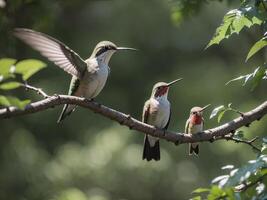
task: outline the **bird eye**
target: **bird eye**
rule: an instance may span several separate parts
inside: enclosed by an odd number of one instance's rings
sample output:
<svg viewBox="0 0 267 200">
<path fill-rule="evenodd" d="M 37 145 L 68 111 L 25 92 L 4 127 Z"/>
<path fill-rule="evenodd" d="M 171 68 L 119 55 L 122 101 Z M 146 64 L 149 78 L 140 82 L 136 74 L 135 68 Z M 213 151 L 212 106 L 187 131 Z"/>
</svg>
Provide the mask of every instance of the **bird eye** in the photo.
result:
<svg viewBox="0 0 267 200">
<path fill-rule="evenodd" d="M 192 114 L 197 114 L 197 112 L 193 112 Z"/>
</svg>

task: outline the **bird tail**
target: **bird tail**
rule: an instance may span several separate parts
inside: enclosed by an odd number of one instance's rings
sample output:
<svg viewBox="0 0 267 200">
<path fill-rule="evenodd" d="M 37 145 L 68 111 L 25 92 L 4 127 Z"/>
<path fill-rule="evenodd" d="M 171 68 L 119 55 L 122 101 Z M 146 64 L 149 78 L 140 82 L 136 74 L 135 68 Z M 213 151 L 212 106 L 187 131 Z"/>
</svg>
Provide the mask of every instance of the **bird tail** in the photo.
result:
<svg viewBox="0 0 267 200">
<path fill-rule="evenodd" d="M 198 155 L 199 153 L 199 144 L 193 143 L 194 144 L 189 144 L 189 155 L 193 155 L 191 154 Z"/>
<path fill-rule="evenodd" d="M 57 123 L 60 123 L 62 121 L 74 111 L 76 106 L 67 104 L 65 104 L 61 113 L 57 121 Z"/>
<path fill-rule="evenodd" d="M 153 146 L 150 144 L 149 140 L 148 135 L 146 135 L 144 140 L 143 155 L 143 160 L 145 160 L 145 158 L 148 162 L 149 161 L 153 159 L 156 161 L 160 160 L 160 149 L 159 140 L 157 140 Z"/>
</svg>

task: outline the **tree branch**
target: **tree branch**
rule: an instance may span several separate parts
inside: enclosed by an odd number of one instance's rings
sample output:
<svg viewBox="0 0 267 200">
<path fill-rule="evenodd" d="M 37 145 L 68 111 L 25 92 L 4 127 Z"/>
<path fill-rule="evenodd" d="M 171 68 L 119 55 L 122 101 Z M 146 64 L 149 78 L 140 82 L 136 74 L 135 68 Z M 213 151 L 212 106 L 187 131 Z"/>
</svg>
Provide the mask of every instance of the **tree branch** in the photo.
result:
<svg viewBox="0 0 267 200">
<path fill-rule="evenodd" d="M 58 105 L 69 104 L 77 105 L 91 110 L 114 121 L 116 121 L 122 125 L 128 126 L 131 129 L 170 141 L 176 144 L 200 142 L 208 141 L 212 142 L 217 138 L 222 137 L 234 131 L 243 126 L 245 126 L 253 122 L 253 121 L 260 120 L 263 116 L 267 114 L 267 100 L 260 105 L 254 109 L 231 121 L 222 125 L 193 135 L 169 131 L 165 131 L 144 123 L 138 120 L 131 117 L 131 115 L 120 112 L 100 104 L 94 101 L 79 97 L 73 96 L 61 95 L 57 95 L 49 96 L 40 89 L 29 87 L 27 88 L 40 93 L 43 97 L 47 97 L 47 98 L 30 104 L 25 107 L 25 109 L 21 110 L 15 107 L 11 107 L 0 109 L 0 119 L 8 118 L 13 117 L 25 115 L 42 111 L 53 107 Z"/>
</svg>

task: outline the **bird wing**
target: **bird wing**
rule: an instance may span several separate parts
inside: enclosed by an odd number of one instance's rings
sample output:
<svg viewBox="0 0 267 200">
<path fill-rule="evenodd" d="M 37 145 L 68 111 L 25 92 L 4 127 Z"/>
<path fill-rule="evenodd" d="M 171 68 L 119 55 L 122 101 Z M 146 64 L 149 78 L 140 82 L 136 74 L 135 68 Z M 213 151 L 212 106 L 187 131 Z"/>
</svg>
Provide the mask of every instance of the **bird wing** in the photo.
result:
<svg viewBox="0 0 267 200">
<path fill-rule="evenodd" d="M 150 110 L 150 104 L 149 100 L 147 101 L 146 101 L 143 109 L 142 120 L 142 122 L 147 123 L 148 121 L 149 114 Z"/>
<path fill-rule="evenodd" d="M 188 134 L 189 132 L 189 124 L 190 120 L 189 118 L 186 122 L 185 129 L 185 133 Z"/>
<path fill-rule="evenodd" d="M 19 28 L 15 28 L 14 35 L 23 41 L 34 49 L 38 51 L 44 56 L 68 73 L 78 78 L 82 77 L 84 72 L 86 69 L 87 65 L 85 62 L 78 54 L 61 42 L 52 37 L 47 35 L 43 33 L 37 32 L 30 29 Z"/>
<path fill-rule="evenodd" d="M 76 90 L 77 91 L 80 84 L 80 79 L 79 79 L 74 76 L 73 76 L 71 80 L 70 87 L 69 88 L 68 95 L 75 95 Z"/>
<path fill-rule="evenodd" d="M 172 113 L 171 112 L 171 106 L 170 109 L 170 113 L 168 121 L 165 127 L 163 128 L 166 129 L 167 129 L 169 125 Z"/>
</svg>

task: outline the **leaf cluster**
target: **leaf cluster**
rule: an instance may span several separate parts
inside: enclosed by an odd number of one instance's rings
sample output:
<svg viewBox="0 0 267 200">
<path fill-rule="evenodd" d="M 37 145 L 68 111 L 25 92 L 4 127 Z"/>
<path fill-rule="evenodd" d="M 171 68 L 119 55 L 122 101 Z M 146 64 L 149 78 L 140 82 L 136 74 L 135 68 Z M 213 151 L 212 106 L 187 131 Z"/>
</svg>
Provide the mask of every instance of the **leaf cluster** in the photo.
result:
<svg viewBox="0 0 267 200">
<path fill-rule="evenodd" d="M 16 89 L 23 86 L 29 78 L 42 69 L 46 66 L 46 64 L 38 60 L 32 59 L 28 59 L 20 61 L 15 60 L 17 59 L 6 58 L 2 58 L 4 59 L 0 59 L 0 91 L 6 91 Z M 20 100 L 19 98 L 13 96 L 5 95 L 0 95 L 0 105 L 7 107 L 10 106 L 14 106 L 23 109 L 26 105 L 30 103 L 31 101 L 27 99 L 24 100 Z"/>
</svg>

